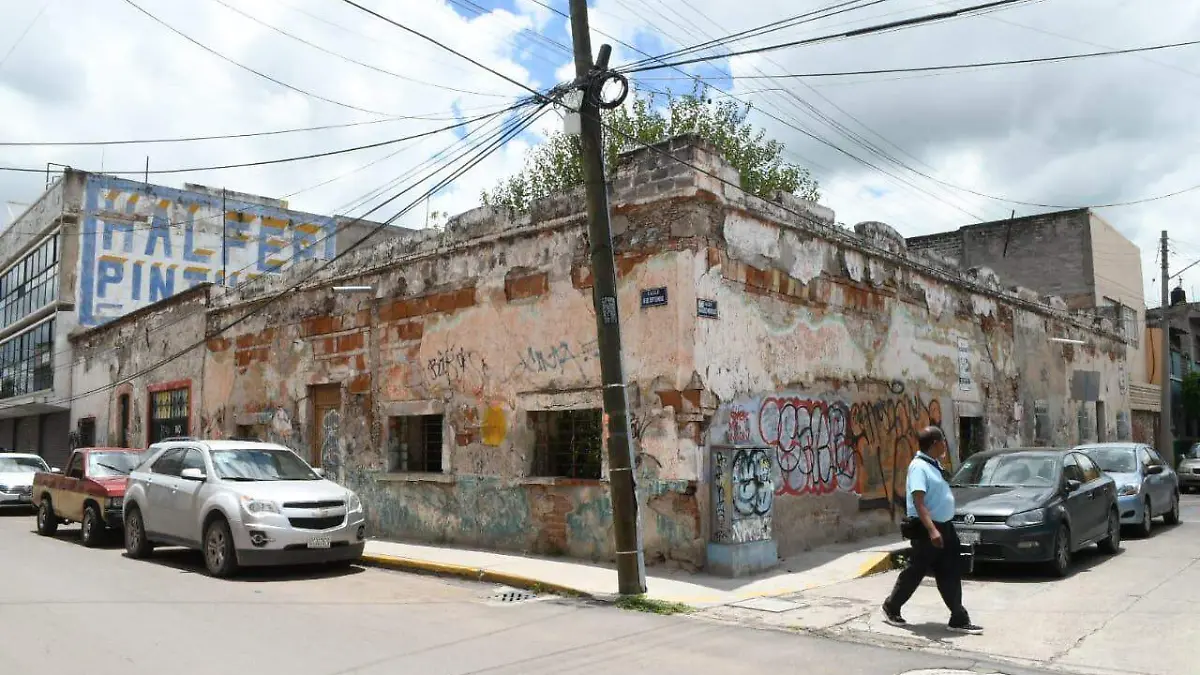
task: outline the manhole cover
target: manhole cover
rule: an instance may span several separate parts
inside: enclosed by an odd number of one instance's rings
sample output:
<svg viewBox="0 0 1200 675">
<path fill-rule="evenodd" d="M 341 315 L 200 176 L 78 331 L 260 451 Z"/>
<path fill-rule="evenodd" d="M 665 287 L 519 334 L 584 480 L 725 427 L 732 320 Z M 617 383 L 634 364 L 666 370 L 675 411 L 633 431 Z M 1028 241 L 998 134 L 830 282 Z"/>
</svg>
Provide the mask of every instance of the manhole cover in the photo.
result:
<svg viewBox="0 0 1200 675">
<path fill-rule="evenodd" d="M 488 599 L 488 604 L 512 604 L 526 602 L 538 599 L 537 595 L 529 591 L 506 587 L 501 587 L 494 592 Z"/>
</svg>

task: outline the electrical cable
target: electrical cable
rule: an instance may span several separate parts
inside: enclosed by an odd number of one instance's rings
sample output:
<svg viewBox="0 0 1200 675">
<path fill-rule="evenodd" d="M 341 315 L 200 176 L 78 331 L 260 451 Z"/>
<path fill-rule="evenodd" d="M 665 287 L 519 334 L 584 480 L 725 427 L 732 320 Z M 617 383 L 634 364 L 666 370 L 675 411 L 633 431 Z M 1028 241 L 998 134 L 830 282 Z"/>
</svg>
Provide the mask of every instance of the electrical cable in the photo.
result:
<svg viewBox="0 0 1200 675">
<path fill-rule="evenodd" d="M 103 171 L 107 175 L 157 175 L 222 170 L 272 165 L 327 157 L 350 153 L 373 148 L 386 146 L 436 134 L 462 127 L 487 118 L 498 113 L 486 114 L 432 130 L 384 141 L 331 151 L 281 158 L 251 162 L 209 166 L 166 169 L 122 171 Z M 34 173 L 42 173 L 46 169 L 22 167 L 0 167 L 0 171 Z M 528 104 L 528 101 L 522 101 L 500 112 L 508 112 Z"/>
<path fill-rule="evenodd" d="M 4 67 L 3 66 L 24 40 L 42 16 L 53 3 L 54 0 L 46 0 L 42 7 L 34 16 L 7 51 L 0 59 L 0 68 Z"/>
<path fill-rule="evenodd" d="M 275 26 L 227 3 L 223 0 L 211 0 L 216 3 L 264 27 L 324 53 L 345 61 L 391 77 L 421 85 L 462 93 L 480 96 L 503 98 L 511 98 L 509 95 L 468 90 L 425 81 L 396 73 L 355 59 L 325 48 L 319 45 Z"/>
<path fill-rule="evenodd" d="M 310 98 L 342 107 L 379 116 L 393 116 L 392 114 L 364 108 L 332 99 L 297 87 L 239 62 L 202 43 L 164 21 L 152 13 L 146 10 L 131 0 L 122 0 L 157 23 L 202 49 L 235 66 L 273 83 Z"/>
<path fill-rule="evenodd" d="M 65 403 L 113 388 L 148 373 L 181 357 L 250 317 L 260 308 L 293 292 L 322 270 L 347 254 L 412 210 L 417 205 L 476 165 L 517 134 L 530 127 L 544 111 L 547 104 L 542 103 L 536 109 L 514 123 L 506 122 L 501 129 L 489 135 L 490 141 L 484 140 L 474 146 L 484 148 L 465 164 L 411 202 L 404 208 L 319 266 L 298 282 L 277 294 L 251 303 L 256 307 L 241 317 L 181 351 L 156 363 L 149 367 L 110 384 L 57 401 L 57 403 Z M 417 182 L 387 199 L 353 220 L 342 224 L 338 229 L 342 230 L 360 222 L 367 216 L 392 202 L 444 170 L 469 152 L 469 148 L 449 161 L 446 165 L 431 172 Z M 240 284 L 229 292 L 240 292 L 258 279 L 251 279 Z M 52 369 L 72 367 L 83 358 L 78 358 Z M 188 315 L 208 312 L 208 307 Z M 174 326 L 187 315 L 169 325 Z M 113 351 L 118 348 L 113 348 L 105 351 Z"/>
<path fill-rule="evenodd" d="M 899 68 L 846 71 L 833 71 L 806 73 L 787 73 L 775 75 L 748 76 L 740 75 L 732 79 L 751 80 L 785 78 L 816 78 L 884 74 L 946 71 L 1019 65 L 1063 62 L 1082 59 L 1139 53 L 1199 45 L 1200 40 L 1190 41 L 1142 47 L 1048 57 L 927 66 Z M 669 80 L 682 80 L 691 78 L 679 76 L 665 76 L 638 78 L 652 81 Z"/>
<path fill-rule="evenodd" d="M 837 40 L 848 39 L 909 28 L 1012 5 L 1029 3 L 1036 0 L 994 0 L 963 8 L 918 16 L 863 28 L 771 45 L 729 52 L 718 56 L 700 57 L 651 65 L 642 65 L 634 67 L 617 67 L 618 71 L 627 74 L 680 66 L 709 61 L 719 58 L 725 58 L 764 53 L 795 47 L 813 45 Z"/>
</svg>

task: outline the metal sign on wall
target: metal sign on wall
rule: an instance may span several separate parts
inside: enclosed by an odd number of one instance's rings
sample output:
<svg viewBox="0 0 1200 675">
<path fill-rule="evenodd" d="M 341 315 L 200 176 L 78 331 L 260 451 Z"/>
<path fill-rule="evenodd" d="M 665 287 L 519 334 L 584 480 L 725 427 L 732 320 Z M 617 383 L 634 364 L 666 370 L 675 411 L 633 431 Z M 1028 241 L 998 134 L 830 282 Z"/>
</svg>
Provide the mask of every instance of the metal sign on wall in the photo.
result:
<svg viewBox="0 0 1200 675">
<path fill-rule="evenodd" d="M 697 314 L 699 317 L 715 319 L 719 318 L 718 305 L 717 301 L 708 299 L 697 299 Z"/>
<path fill-rule="evenodd" d="M 660 287 L 656 288 L 644 289 L 641 292 L 641 307 L 663 306 L 668 304 L 668 289 L 665 287 Z"/>
<path fill-rule="evenodd" d="M 972 386 L 970 356 L 970 344 L 968 340 L 964 338 L 958 338 L 958 382 L 960 390 L 965 391 L 970 391 Z"/>
</svg>

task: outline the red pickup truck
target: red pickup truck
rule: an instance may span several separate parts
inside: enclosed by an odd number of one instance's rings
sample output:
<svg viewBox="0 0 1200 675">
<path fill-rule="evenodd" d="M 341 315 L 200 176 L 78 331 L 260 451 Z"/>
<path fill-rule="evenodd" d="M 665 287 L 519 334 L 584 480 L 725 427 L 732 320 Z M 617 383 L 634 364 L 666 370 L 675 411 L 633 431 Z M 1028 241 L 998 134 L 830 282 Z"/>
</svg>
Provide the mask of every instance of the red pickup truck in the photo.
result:
<svg viewBox="0 0 1200 675">
<path fill-rule="evenodd" d="M 32 495 L 33 503 L 37 508 L 37 530 L 40 535 L 53 536 L 61 523 L 81 523 L 81 538 L 85 546 L 93 547 L 99 544 L 107 531 L 123 527 L 123 502 L 128 475 L 142 460 L 142 450 L 119 448 L 83 448 L 73 451 L 65 473 L 39 472 L 34 475 Z"/>
</svg>

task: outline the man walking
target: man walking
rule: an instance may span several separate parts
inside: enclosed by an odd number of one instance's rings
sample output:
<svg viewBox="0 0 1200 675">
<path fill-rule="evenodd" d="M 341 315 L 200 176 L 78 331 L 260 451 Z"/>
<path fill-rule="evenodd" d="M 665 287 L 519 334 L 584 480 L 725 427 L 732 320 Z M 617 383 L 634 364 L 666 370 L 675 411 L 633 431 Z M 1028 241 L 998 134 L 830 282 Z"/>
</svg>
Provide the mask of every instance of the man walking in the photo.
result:
<svg viewBox="0 0 1200 675">
<path fill-rule="evenodd" d="M 941 460 L 948 458 L 948 448 L 943 432 L 937 426 L 928 426 L 918 434 L 919 451 L 908 467 L 906 485 L 907 519 L 904 529 L 912 544 L 912 553 L 907 567 L 900 572 L 892 592 L 882 605 L 886 623 L 897 626 L 908 625 L 900 612 L 928 572 L 933 571 L 939 592 L 951 614 L 948 628 L 952 631 L 979 635 L 984 630 L 971 622 L 967 610 L 962 606 L 961 547 L 953 522 L 955 511 L 954 497 L 943 472 Z"/>
</svg>

